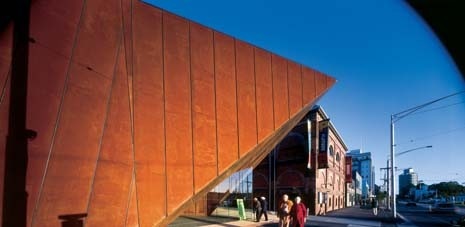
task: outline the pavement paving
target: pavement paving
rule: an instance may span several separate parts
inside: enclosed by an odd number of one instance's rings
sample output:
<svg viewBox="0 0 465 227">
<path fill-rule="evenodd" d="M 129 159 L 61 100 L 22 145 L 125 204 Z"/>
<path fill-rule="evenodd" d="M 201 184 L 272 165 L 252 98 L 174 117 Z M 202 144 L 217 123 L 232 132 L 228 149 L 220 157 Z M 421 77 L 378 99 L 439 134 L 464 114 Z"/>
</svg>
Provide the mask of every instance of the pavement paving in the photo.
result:
<svg viewBox="0 0 465 227">
<path fill-rule="evenodd" d="M 314 226 L 328 227 L 332 226 L 337 227 L 349 227 L 360 226 L 362 227 L 409 226 L 409 224 L 401 219 L 395 220 L 391 218 L 389 213 L 380 208 L 380 210 L 377 216 L 373 215 L 372 209 L 364 208 L 356 207 L 346 208 L 327 213 L 325 216 L 309 216 L 307 220 L 306 227 L 316 227 Z M 261 220 L 260 222 L 255 222 L 251 220 L 239 220 L 227 221 L 220 223 L 214 223 L 210 220 L 201 224 L 200 222 L 196 223 L 191 222 L 184 225 L 169 225 L 179 227 L 184 226 L 188 226 L 190 227 L 195 226 L 218 227 L 242 227 L 240 226 L 249 227 L 255 226 L 272 227 L 278 227 L 278 220 L 277 216 L 270 212 L 268 221 Z"/>
</svg>

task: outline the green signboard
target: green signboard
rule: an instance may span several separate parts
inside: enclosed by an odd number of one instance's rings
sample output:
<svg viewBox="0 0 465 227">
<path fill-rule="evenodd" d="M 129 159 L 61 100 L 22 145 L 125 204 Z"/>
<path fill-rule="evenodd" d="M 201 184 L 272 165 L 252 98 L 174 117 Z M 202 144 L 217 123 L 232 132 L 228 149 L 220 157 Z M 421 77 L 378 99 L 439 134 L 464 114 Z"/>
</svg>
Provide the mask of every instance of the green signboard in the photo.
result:
<svg viewBox="0 0 465 227">
<path fill-rule="evenodd" d="M 237 199 L 237 204 L 238 212 L 240 220 L 246 220 L 246 216 L 244 204 L 243 199 Z"/>
</svg>

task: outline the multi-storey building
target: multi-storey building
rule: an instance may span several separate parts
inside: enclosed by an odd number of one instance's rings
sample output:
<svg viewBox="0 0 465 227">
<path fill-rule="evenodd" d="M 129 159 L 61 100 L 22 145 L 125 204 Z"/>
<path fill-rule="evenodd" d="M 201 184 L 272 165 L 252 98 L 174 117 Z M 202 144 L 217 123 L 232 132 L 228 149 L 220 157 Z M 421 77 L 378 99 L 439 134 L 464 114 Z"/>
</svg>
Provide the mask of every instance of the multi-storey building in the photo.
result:
<svg viewBox="0 0 465 227">
<path fill-rule="evenodd" d="M 362 178 L 358 171 L 353 170 L 352 173 L 354 189 L 354 194 L 355 204 L 360 204 L 360 203 L 362 196 Z"/>
<path fill-rule="evenodd" d="M 0 222 L 4 226 L 59 226 L 61 218 L 65 227 L 69 219 L 83 218 L 86 226 L 166 226 L 181 214 L 207 215 L 211 205 L 228 204 L 221 198 L 228 194 L 243 195 L 250 184 L 248 169 L 256 166 L 308 112 L 316 101 L 335 83 L 335 79 L 315 70 L 216 30 L 150 5 L 145 1 L 68 0 L 64 1 L 41 0 L 37 1 L 23 1 L 19 4 L 0 4 L 0 192 L 3 203 L 0 214 Z M 229 178 L 232 183 L 218 185 Z"/>
<path fill-rule="evenodd" d="M 403 174 L 399 175 L 399 191 L 400 191 L 404 188 L 411 185 L 416 186 L 418 183 L 418 176 L 411 167 L 403 171 Z"/>
<path fill-rule="evenodd" d="M 346 206 L 346 182 L 352 179 L 352 170 L 346 171 L 347 167 L 346 158 L 347 147 L 339 134 L 321 107 L 315 106 L 286 137 L 279 145 L 275 147 L 274 151 L 255 168 L 253 182 L 255 196 L 264 196 L 270 198 L 270 207 L 275 209 L 282 195 L 287 193 L 291 198 L 300 195 L 307 206 L 311 214 L 323 214 L 330 211 L 339 209 Z M 353 164 L 349 161 L 349 168 Z"/>
<path fill-rule="evenodd" d="M 362 184 L 362 199 L 369 198 L 373 194 L 374 184 L 374 166 L 372 165 L 371 152 L 362 152 L 360 148 L 355 150 L 352 150 L 346 155 L 352 157 L 352 167 L 353 171 L 357 171 L 361 175 L 362 179 L 361 186 Z"/>
</svg>

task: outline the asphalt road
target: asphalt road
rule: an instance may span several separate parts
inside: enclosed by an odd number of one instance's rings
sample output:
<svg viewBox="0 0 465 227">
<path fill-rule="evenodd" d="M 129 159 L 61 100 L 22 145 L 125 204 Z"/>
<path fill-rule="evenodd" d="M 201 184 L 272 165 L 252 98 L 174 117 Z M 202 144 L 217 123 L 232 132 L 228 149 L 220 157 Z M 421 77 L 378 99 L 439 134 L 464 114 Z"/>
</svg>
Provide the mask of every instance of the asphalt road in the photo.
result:
<svg viewBox="0 0 465 227">
<path fill-rule="evenodd" d="M 457 221 L 461 215 L 453 213 L 434 213 L 429 211 L 428 205 L 419 204 L 415 207 L 411 206 L 408 207 L 403 204 L 399 204 L 397 208 L 397 212 L 410 221 L 413 225 L 421 227 L 426 226 L 430 227 L 433 226 L 452 226 L 451 221 Z"/>
</svg>

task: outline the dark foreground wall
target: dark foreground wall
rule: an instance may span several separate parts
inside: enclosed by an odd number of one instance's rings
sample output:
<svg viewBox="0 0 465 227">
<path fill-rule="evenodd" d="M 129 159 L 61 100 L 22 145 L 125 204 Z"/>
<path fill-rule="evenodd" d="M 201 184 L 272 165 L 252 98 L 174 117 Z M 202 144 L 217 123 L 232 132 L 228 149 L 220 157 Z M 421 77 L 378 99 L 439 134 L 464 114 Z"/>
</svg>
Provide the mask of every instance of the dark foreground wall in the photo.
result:
<svg viewBox="0 0 465 227">
<path fill-rule="evenodd" d="M 27 72 L 26 128 L 38 134 L 26 142 L 28 163 L 26 176 L 27 212 L 17 213 L 9 218 L 26 218 L 28 226 L 60 226 L 59 216 L 84 213 L 86 226 L 144 226 L 165 225 L 233 172 L 246 166 L 257 165 L 278 141 L 283 138 L 309 109 L 313 102 L 335 82 L 333 78 L 211 29 L 135 0 L 110 1 L 98 0 L 36 0 L 31 4 Z M 18 147 L 7 149 L 8 123 L 12 118 L 10 111 L 18 102 L 11 94 L 11 73 L 18 65 L 12 64 L 13 22 L 0 32 L 0 189 L 12 188 L 17 181 L 4 180 L 10 169 L 3 166 L 11 161 L 6 152 L 15 152 Z M 9 203 L 4 201 L 2 209 L 8 209 Z"/>
</svg>

